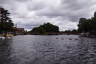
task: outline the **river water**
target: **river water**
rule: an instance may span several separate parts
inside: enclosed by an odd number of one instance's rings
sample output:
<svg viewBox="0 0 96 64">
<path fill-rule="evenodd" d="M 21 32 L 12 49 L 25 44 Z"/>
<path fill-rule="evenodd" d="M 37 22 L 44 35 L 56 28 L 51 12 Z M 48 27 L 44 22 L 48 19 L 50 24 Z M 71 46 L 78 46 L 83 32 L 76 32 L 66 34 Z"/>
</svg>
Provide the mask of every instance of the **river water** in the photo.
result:
<svg viewBox="0 0 96 64">
<path fill-rule="evenodd" d="M 91 38 L 81 37 L 78 35 L 42 35 L 44 36 L 36 35 L 22 35 L 20 36 L 21 35 L 13 37 L 10 39 L 4 39 L 0 40 L 0 64 L 96 64 L 96 38 Z"/>
</svg>

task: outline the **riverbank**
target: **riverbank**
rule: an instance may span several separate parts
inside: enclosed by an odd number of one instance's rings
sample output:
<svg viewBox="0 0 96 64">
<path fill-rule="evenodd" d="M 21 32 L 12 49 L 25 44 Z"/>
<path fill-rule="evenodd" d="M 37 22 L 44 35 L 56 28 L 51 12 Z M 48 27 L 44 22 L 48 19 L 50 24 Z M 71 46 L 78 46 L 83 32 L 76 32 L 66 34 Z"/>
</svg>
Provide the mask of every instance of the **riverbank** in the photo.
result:
<svg viewBox="0 0 96 64">
<path fill-rule="evenodd" d="M 80 36 L 84 37 L 95 38 L 96 38 L 96 34 L 90 33 L 80 33 Z"/>
<path fill-rule="evenodd" d="M 79 35 L 81 33 L 75 32 L 69 32 L 71 33 L 65 32 L 50 32 L 40 33 L 36 33 L 32 32 L 34 33 L 28 33 L 31 35 L 72 35 L 70 34 L 75 35 Z"/>
<path fill-rule="evenodd" d="M 15 35 L 11 34 L 6 34 L 6 37 L 13 37 Z M 0 34 L 0 37 L 5 37 L 5 34 Z"/>
</svg>

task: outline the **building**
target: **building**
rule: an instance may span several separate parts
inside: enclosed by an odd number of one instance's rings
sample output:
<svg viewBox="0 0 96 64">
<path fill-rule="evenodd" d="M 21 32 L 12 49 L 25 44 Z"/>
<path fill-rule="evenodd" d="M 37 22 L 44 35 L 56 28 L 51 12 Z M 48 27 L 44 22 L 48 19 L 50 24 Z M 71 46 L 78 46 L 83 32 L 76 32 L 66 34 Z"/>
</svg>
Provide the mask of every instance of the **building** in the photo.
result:
<svg viewBox="0 0 96 64">
<path fill-rule="evenodd" d="M 18 35 L 23 35 L 25 32 L 24 28 L 16 28 L 15 32 L 17 36 Z"/>
</svg>

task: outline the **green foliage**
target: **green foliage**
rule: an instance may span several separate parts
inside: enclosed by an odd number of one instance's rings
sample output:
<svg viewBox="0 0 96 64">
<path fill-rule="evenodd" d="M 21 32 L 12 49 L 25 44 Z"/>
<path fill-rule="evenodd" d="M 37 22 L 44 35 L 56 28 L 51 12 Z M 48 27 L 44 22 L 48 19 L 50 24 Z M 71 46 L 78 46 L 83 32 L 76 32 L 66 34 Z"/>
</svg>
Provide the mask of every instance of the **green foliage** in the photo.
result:
<svg viewBox="0 0 96 64">
<path fill-rule="evenodd" d="M 32 33 L 41 34 L 45 34 L 49 32 L 59 32 L 59 27 L 51 24 L 49 23 L 43 23 L 45 24 L 38 26 L 40 27 L 36 27 L 31 30 Z"/>
<path fill-rule="evenodd" d="M 90 18 L 92 19 L 80 18 L 78 26 L 78 31 L 81 32 L 87 32 L 92 33 L 90 32 L 95 33 L 96 31 L 96 11 L 94 14 L 94 17 Z"/>
<path fill-rule="evenodd" d="M 72 33 L 70 34 L 74 33 L 78 33 L 78 31 L 74 29 L 72 30 L 66 30 L 63 32 L 68 33 Z"/>
<path fill-rule="evenodd" d="M 7 9 L 6 11 L 4 8 L 0 7 L 0 32 L 5 32 L 12 31 L 14 24 L 13 25 L 12 21 L 9 16 L 10 14 Z"/>
</svg>

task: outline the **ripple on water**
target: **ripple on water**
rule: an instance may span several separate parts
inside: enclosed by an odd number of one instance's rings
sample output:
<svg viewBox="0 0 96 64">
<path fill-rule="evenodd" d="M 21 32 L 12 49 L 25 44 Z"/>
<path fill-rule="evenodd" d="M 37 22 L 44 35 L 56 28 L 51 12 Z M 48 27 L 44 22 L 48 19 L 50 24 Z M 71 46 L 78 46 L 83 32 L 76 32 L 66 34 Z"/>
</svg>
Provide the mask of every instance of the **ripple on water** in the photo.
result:
<svg viewBox="0 0 96 64">
<path fill-rule="evenodd" d="M 23 36 L 23 35 L 21 36 L 16 36 L 11 39 L 4 40 L 0 40 L 0 64 L 96 64 L 96 39 L 87 38 L 83 37 L 79 37 L 79 35 L 51 35 L 47 36 L 33 35 L 27 35 Z"/>
</svg>

